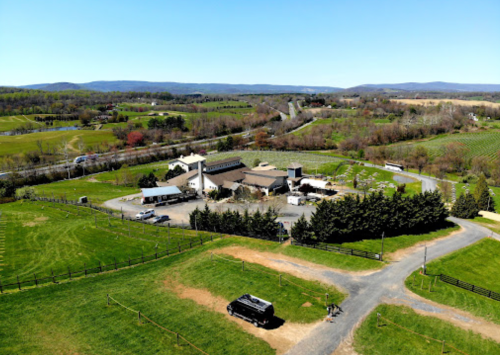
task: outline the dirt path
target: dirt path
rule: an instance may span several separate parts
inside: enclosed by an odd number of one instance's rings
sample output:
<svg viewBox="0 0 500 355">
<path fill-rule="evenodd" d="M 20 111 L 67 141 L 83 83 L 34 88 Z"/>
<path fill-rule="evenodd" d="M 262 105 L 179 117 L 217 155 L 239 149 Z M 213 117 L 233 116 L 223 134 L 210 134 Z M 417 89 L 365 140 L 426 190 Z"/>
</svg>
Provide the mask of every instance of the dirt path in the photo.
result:
<svg viewBox="0 0 500 355">
<path fill-rule="evenodd" d="M 229 301 L 221 297 L 213 295 L 207 290 L 192 288 L 167 280 L 165 284 L 167 288 L 175 293 L 179 297 L 185 299 L 190 299 L 203 306 L 208 308 L 213 311 L 224 314 L 226 318 L 238 324 L 244 331 L 253 335 L 267 342 L 271 347 L 277 351 L 277 354 L 283 354 L 300 341 L 303 337 L 307 336 L 310 332 L 319 322 L 308 324 L 303 324 L 286 322 L 281 326 L 275 329 L 268 329 L 258 328 L 247 322 L 239 318 L 230 316 L 227 312 L 226 308 L 229 303 Z"/>
<path fill-rule="evenodd" d="M 77 153 L 81 152 L 80 151 L 72 145 L 75 144 L 77 142 L 82 135 L 76 135 L 68 142 L 67 147 L 71 150 Z"/>
<path fill-rule="evenodd" d="M 380 269 L 375 270 L 357 271 L 348 271 L 340 269 L 336 269 L 306 261 L 305 260 L 271 252 L 265 252 L 237 246 L 233 246 L 215 250 L 213 253 L 226 254 L 245 261 L 258 264 L 275 270 L 285 272 L 300 278 L 317 281 L 321 281 L 330 283 L 331 279 L 324 277 L 321 272 L 327 271 L 354 276 L 366 276 L 380 271 Z"/>
</svg>

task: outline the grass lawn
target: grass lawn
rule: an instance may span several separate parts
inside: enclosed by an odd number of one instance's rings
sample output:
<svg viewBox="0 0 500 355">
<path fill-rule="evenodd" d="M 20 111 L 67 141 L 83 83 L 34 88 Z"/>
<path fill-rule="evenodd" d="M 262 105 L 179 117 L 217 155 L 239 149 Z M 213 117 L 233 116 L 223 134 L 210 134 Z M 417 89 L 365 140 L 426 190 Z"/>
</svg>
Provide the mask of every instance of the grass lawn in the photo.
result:
<svg viewBox="0 0 500 355">
<path fill-rule="evenodd" d="M 209 354 L 276 354 L 267 343 L 245 332 L 235 323 L 227 320 L 226 316 L 199 305 L 192 300 L 179 298 L 167 288 L 165 281 L 170 278 L 172 268 L 197 256 L 197 251 L 183 254 L 118 272 L 105 274 L 76 281 L 3 296 L 0 305 L 0 348 L 4 354 L 127 354 L 164 354 L 175 355 L 200 353 L 181 342 L 177 347 L 175 336 L 148 323 L 139 325 L 137 315 L 116 305 L 106 306 L 106 293 L 125 305 L 142 313 L 162 326 L 179 333 L 191 342 Z M 253 280 L 267 288 L 266 281 Z M 287 297 L 283 291 L 282 297 Z"/>
<path fill-rule="evenodd" d="M 446 236 L 460 229 L 459 226 L 449 222 L 448 227 L 427 233 L 419 234 L 404 235 L 384 238 L 384 253 L 387 259 L 392 259 L 390 254 L 399 250 L 407 248 L 422 242 L 429 241 Z M 343 247 L 374 252 L 381 252 L 381 238 L 377 239 L 364 240 L 356 242 L 344 243 L 339 246 Z"/>
<path fill-rule="evenodd" d="M 485 339 L 479 334 L 459 328 L 445 321 L 432 317 L 419 315 L 408 307 L 389 305 L 384 304 L 377 307 L 365 320 L 355 332 L 353 345 L 357 353 L 361 355 L 396 355 L 403 354 L 408 355 L 441 354 L 442 343 L 426 339 L 411 332 L 412 331 L 439 340 L 445 340 L 447 344 L 451 345 L 470 355 L 480 355 L 487 354 L 491 355 L 500 354 L 500 345 L 492 340 Z M 378 328 L 377 326 L 377 313 L 397 324 L 411 330 L 407 331 L 382 319 Z M 447 346 L 444 353 L 452 355 L 462 354 Z"/>
<path fill-rule="evenodd" d="M 111 199 L 132 194 L 139 193 L 140 189 L 133 187 L 127 187 L 114 185 L 110 183 L 100 182 L 94 182 L 88 181 L 89 178 L 61 181 L 48 184 L 33 186 L 37 195 L 48 197 L 52 197 L 52 193 L 55 198 L 59 198 L 64 197 L 69 200 L 77 200 L 79 197 L 86 196 L 95 204 L 99 204 Z"/>
<path fill-rule="evenodd" d="M 434 281 L 435 276 L 442 273 L 472 284 L 500 293 L 500 284 L 498 280 L 498 271 L 500 267 L 500 242 L 493 239 L 485 238 L 479 242 L 431 262 L 427 266 L 427 276 L 419 275 L 419 269 L 407 278 L 406 285 L 410 290 L 424 297 L 443 304 L 458 308 L 500 324 L 500 302 L 488 298 L 439 281 L 437 283 L 437 287 L 433 288 L 431 293 L 428 289 L 429 281 Z M 415 285 L 413 285 L 413 275 L 415 275 Z M 424 283 L 423 289 L 421 291 L 422 279 Z"/>
<path fill-rule="evenodd" d="M 124 261 L 129 257 L 140 257 L 142 251 L 146 255 L 154 254 L 157 244 L 159 249 L 165 250 L 167 244 L 172 249 L 176 247 L 178 241 L 184 242 L 196 236 L 196 231 L 171 228 L 169 234 L 165 227 L 158 232 L 156 227 L 151 225 L 143 225 L 136 222 L 131 222 L 131 237 L 128 237 L 128 224 L 116 219 L 111 219 L 112 227 L 109 227 L 107 217 L 103 214 L 97 213 L 99 230 L 95 228 L 95 220 L 89 209 L 82 208 L 78 217 L 76 207 L 56 203 L 53 209 L 52 204 L 39 202 L 33 203 L 23 202 L 17 202 L 1 205 L 2 221 L 6 222 L 5 233 L 5 249 L 3 253 L 3 266 L 0 266 L 0 274 L 3 285 L 10 282 L 18 275 L 21 279 L 33 279 L 33 273 L 37 273 L 37 278 L 49 276 L 51 269 L 57 274 L 67 272 L 67 267 L 82 269 L 85 263 L 92 267 L 97 267 L 100 260 L 103 264 L 111 264 L 116 256 L 118 261 Z M 199 232 L 201 237 L 207 234 Z"/>
<path fill-rule="evenodd" d="M 159 162 L 157 163 L 152 163 L 144 165 L 139 165 L 133 166 L 128 168 L 130 172 L 134 175 L 142 174 L 147 175 L 152 171 L 158 179 L 163 179 L 165 175 L 168 171 L 168 163 L 164 162 Z M 110 171 L 97 174 L 92 177 L 101 182 L 115 182 L 117 177 L 122 172 L 120 168 L 119 170 Z"/>
<path fill-rule="evenodd" d="M 199 104 L 195 104 L 198 106 L 209 107 L 214 108 L 226 106 L 234 106 L 246 108 L 249 104 L 246 102 L 229 100 L 231 101 L 222 101 L 210 102 L 206 102 Z"/>
<path fill-rule="evenodd" d="M 19 153 L 23 153 L 31 151 L 38 150 L 36 143 L 37 140 L 42 140 L 45 147 L 48 143 L 52 147 L 61 145 L 65 140 L 72 150 L 78 151 L 77 143 L 79 139 L 82 139 L 85 145 L 90 145 L 99 144 L 105 141 L 112 143 L 117 140 L 111 131 L 75 130 L 77 131 L 54 131 L 12 136 L 0 136 L 0 157 Z"/>
</svg>

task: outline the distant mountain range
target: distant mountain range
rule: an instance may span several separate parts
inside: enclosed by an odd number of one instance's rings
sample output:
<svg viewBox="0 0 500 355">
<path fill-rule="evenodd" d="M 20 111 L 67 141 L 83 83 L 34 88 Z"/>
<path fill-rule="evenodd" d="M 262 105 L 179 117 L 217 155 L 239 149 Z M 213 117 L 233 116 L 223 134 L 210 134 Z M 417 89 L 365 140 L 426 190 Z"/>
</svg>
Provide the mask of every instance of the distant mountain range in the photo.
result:
<svg viewBox="0 0 500 355">
<path fill-rule="evenodd" d="M 167 91 L 173 94 L 253 94 L 262 93 L 266 94 L 287 93 L 320 93 L 337 92 L 343 90 L 341 88 L 322 86 L 304 86 L 282 85 L 254 84 L 256 85 L 241 84 L 191 83 L 165 82 L 129 81 L 95 81 L 87 83 L 77 84 L 65 82 L 49 84 L 40 84 L 21 86 L 21 88 L 36 89 L 51 91 L 72 90 L 93 90 L 107 92 L 111 91 L 162 92 Z"/>
<path fill-rule="evenodd" d="M 369 84 L 346 88 L 323 86 L 302 86 L 257 84 L 253 85 L 245 84 L 188 83 L 168 82 L 128 81 L 94 81 L 92 82 L 79 84 L 66 82 L 38 84 L 22 86 L 20 88 L 38 89 L 49 91 L 78 90 L 91 90 L 107 92 L 114 91 L 162 92 L 167 91 L 173 94 L 260 94 L 297 93 L 311 94 L 316 93 L 329 93 L 342 91 L 351 92 L 379 92 L 418 91 L 463 92 L 491 92 L 500 91 L 500 84 L 467 84 L 440 82 L 418 83 L 414 82 L 394 84 Z"/>
</svg>

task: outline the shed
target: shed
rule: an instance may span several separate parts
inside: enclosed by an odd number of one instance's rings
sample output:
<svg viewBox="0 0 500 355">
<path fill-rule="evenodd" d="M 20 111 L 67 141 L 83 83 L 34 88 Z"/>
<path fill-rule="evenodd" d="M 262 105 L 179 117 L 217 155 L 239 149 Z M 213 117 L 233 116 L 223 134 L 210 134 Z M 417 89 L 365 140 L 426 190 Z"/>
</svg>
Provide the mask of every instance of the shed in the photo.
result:
<svg viewBox="0 0 500 355">
<path fill-rule="evenodd" d="M 152 203 L 166 201 L 170 199 L 173 199 L 177 197 L 182 194 L 182 193 L 177 186 L 164 186 L 166 187 L 148 188 L 142 189 L 142 197 L 141 201 L 143 204 L 148 203 Z"/>
</svg>

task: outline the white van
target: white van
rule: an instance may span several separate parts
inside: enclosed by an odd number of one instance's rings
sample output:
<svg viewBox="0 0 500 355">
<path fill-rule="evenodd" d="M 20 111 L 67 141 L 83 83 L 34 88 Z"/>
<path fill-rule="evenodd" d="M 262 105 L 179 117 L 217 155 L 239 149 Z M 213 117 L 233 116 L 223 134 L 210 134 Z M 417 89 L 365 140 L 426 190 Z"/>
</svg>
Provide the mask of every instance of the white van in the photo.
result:
<svg viewBox="0 0 500 355">
<path fill-rule="evenodd" d="M 87 158 L 86 156 L 78 156 L 80 157 L 76 157 L 74 160 L 74 163 L 77 164 L 83 163 L 84 162 L 88 159 Z"/>
</svg>

